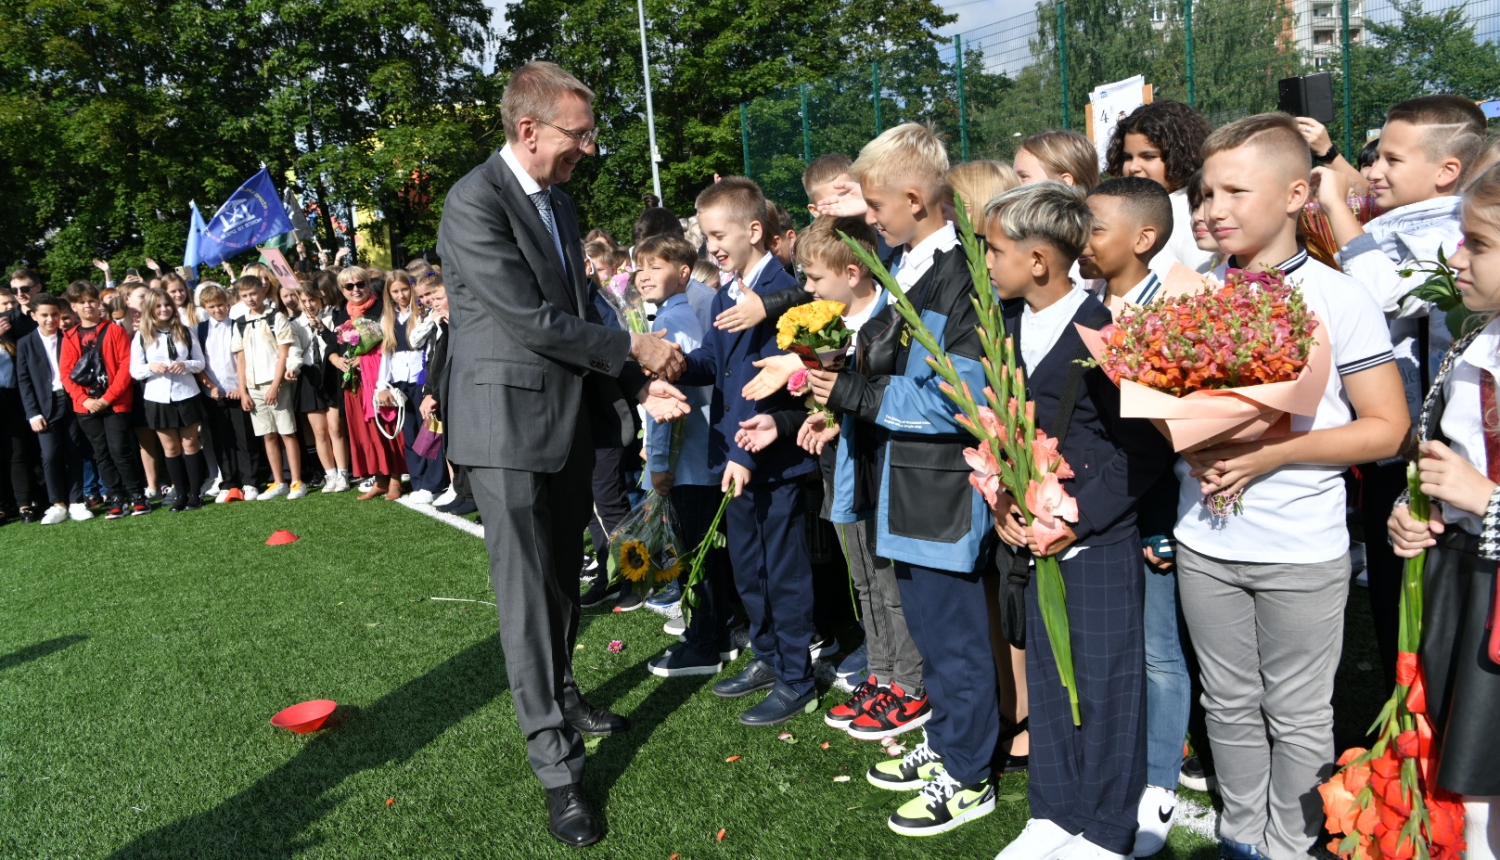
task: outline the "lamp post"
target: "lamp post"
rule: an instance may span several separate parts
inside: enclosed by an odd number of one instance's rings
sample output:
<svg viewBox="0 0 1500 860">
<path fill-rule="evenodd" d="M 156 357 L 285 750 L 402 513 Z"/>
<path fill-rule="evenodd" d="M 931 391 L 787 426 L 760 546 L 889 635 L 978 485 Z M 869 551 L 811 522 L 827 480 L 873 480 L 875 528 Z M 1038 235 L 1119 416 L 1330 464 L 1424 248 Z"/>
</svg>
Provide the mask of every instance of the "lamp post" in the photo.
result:
<svg viewBox="0 0 1500 860">
<path fill-rule="evenodd" d="M 658 166 L 659 158 L 654 127 L 654 114 L 647 42 L 644 0 L 637 0 L 641 43 L 641 50 L 645 91 L 651 168 L 654 194 L 658 200 L 663 200 Z"/>
</svg>

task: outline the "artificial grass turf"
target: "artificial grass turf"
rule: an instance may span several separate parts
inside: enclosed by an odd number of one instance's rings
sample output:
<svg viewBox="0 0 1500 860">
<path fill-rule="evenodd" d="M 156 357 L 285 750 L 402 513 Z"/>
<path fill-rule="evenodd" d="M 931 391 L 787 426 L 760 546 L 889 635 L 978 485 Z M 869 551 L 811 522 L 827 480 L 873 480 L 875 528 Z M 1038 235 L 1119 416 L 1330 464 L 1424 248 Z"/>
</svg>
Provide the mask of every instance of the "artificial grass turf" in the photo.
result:
<svg viewBox="0 0 1500 860">
<path fill-rule="evenodd" d="M 669 642 L 655 613 L 586 612 L 574 669 L 589 701 L 629 715 L 634 727 L 621 735 L 591 741 L 584 786 L 606 826 L 605 840 L 581 855 L 548 837 L 542 790 L 531 775 L 506 684 L 492 606 L 430 600 L 435 596 L 493 601 L 480 540 L 396 504 L 357 501 L 347 494 L 209 507 L 196 513 L 0 530 L 0 856 L 22 858 L 499 857 L 702 858 L 990 858 L 1023 827 L 1026 816 L 1024 775 L 1005 778 L 997 811 L 987 819 L 929 840 L 891 834 L 884 817 L 911 794 L 878 791 L 862 780 L 879 749 L 824 727 L 818 714 L 799 718 L 774 731 L 743 728 L 734 718 L 755 699 L 720 700 L 708 691 L 713 678 L 658 679 L 644 665 Z M 303 737 L 270 726 L 268 717 L 284 706 L 315 697 L 341 702 L 329 728 Z M 1163 858 L 1216 857 L 1209 843 L 1179 828 Z M 278 527 L 302 536 L 299 543 L 267 548 L 262 542 Z M 622 654 L 607 652 L 615 638 L 626 644 Z"/>
</svg>

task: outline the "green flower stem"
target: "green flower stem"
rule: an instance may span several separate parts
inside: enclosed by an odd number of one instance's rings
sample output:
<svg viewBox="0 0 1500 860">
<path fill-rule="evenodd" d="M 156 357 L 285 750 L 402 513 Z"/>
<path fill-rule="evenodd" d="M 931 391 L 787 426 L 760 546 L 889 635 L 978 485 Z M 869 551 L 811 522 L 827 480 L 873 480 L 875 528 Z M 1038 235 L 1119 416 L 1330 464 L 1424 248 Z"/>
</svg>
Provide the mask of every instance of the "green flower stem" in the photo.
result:
<svg viewBox="0 0 1500 860">
<path fill-rule="evenodd" d="M 723 545 L 719 532 L 719 527 L 728 505 L 734 495 L 735 484 L 732 480 L 729 492 L 725 493 L 713 520 L 703 539 L 694 551 L 680 604 L 685 624 L 691 624 L 691 610 L 699 604 L 699 599 L 694 587 L 703 580 L 707 554 L 713 549 Z"/>
</svg>

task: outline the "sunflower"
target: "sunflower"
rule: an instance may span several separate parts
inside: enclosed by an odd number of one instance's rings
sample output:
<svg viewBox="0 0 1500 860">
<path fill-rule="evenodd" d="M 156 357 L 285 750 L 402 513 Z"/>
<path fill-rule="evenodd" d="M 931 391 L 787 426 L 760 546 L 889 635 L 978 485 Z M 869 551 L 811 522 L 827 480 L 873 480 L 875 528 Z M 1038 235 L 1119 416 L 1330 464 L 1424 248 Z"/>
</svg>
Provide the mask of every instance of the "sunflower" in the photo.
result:
<svg viewBox="0 0 1500 860">
<path fill-rule="evenodd" d="M 656 571 L 656 579 L 657 583 L 664 583 L 669 582 L 677 578 L 682 573 L 682 565 L 679 561 L 668 568 Z"/>
<path fill-rule="evenodd" d="M 650 564 L 649 553 L 644 543 L 637 540 L 629 540 L 622 543 L 619 551 L 618 566 L 621 575 L 632 582 L 639 582 L 645 579 L 650 572 Z"/>
</svg>

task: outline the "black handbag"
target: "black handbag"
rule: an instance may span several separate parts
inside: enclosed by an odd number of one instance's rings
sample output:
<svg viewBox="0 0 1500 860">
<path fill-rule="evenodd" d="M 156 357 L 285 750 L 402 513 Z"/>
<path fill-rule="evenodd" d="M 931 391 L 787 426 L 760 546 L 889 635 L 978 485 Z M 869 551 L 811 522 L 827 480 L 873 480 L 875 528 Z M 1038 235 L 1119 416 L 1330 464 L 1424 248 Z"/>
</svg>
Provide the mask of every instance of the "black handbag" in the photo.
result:
<svg viewBox="0 0 1500 860">
<path fill-rule="evenodd" d="M 997 551 L 996 565 L 1002 577 L 998 597 L 1001 615 L 1000 619 L 1002 635 L 1013 647 L 1025 649 L 1026 619 L 1024 593 L 1031 579 L 1031 555 L 1026 549 L 1013 552 Z M 1089 357 L 1087 349 L 1081 342 L 1070 366 L 1058 408 L 1053 418 L 1050 435 L 1056 439 L 1060 451 L 1068 433 L 1083 375 L 1087 368 L 1078 362 Z"/>
</svg>

